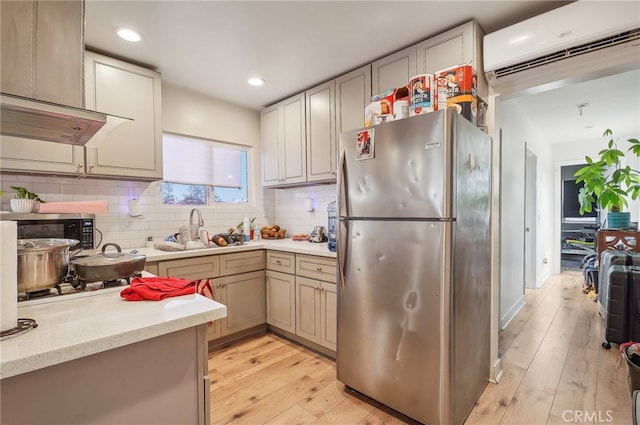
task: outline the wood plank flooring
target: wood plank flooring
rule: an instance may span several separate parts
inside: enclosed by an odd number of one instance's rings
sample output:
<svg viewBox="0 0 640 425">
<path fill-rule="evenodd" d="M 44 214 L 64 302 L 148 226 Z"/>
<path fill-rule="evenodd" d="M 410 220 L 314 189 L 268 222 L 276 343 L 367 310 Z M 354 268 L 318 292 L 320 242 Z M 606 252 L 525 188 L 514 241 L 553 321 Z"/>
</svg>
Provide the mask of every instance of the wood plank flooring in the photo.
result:
<svg viewBox="0 0 640 425">
<path fill-rule="evenodd" d="M 552 425 L 574 423 L 595 425 L 601 423 L 621 425 L 631 424 L 631 402 L 627 384 L 626 365 L 621 361 L 617 346 L 608 351 L 599 346 L 604 337 L 603 321 L 598 314 L 597 304 L 581 292 L 582 274 L 578 272 L 563 272 L 548 279 L 539 289 L 526 291 L 527 304 L 500 335 L 500 354 L 503 364 L 504 376 L 499 384 L 489 384 L 466 421 L 466 425 L 486 424 L 491 425 Z M 209 368 L 211 383 L 211 412 L 212 424 L 361 424 L 412 424 L 416 422 L 374 401 L 347 389 L 335 379 L 335 362 L 278 336 L 268 333 L 226 346 L 209 353 Z"/>
</svg>

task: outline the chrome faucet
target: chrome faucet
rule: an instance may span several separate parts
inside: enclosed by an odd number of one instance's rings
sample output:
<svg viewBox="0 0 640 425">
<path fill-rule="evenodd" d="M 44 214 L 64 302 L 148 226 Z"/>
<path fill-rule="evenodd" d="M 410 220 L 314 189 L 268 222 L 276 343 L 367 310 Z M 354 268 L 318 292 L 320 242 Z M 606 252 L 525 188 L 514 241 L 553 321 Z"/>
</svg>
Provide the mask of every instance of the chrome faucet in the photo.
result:
<svg viewBox="0 0 640 425">
<path fill-rule="evenodd" d="M 199 210 L 194 208 L 194 209 L 191 210 L 190 215 L 190 225 L 193 225 L 193 218 L 194 212 L 196 212 L 198 217 L 198 227 L 200 227 L 204 226 L 204 222 L 202 218 L 201 214 Z"/>
</svg>

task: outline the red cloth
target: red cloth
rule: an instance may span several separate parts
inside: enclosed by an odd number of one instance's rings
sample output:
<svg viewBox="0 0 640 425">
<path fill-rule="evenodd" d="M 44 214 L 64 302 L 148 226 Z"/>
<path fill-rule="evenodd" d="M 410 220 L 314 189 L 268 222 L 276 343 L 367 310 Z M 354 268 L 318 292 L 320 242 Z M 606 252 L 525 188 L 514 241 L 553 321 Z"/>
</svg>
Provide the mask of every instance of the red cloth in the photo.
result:
<svg viewBox="0 0 640 425">
<path fill-rule="evenodd" d="M 121 291 L 120 296 L 129 301 L 153 300 L 158 301 L 166 298 L 195 293 L 195 282 L 187 279 L 168 277 L 135 277 L 132 281 L 130 286 Z"/>
<path fill-rule="evenodd" d="M 197 293 L 213 300 L 214 298 L 214 291 L 209 279 L 200 279 L 195 282 L 196 284 L 196 291 Z"/>
</svg>

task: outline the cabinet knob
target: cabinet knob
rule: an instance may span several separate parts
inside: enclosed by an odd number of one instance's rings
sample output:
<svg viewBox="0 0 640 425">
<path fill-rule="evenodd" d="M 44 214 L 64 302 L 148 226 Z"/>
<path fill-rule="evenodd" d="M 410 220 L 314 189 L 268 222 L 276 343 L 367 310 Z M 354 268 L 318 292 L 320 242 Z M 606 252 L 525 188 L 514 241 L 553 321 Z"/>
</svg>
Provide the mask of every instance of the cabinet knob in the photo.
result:
<svg viewBox="0 0 640 425">
<path fill-rule="evenodd" d="M 316 269 L 316 271 L 322 271 L 322 267 L 321 266 L 317 266 Z"/>
<path fill-rule="evenodd" d="M 80 172 L 80 170 L 81 172 L 83 168 L 83 164 L 79 163 L 76 166 L 76 171 Z"/>
<path fill-rule="evenodd" d="M 276 260 L 276 264 L 281 265 L 281 261 L 280 260 Z"/>
<path fill-rule="evenodd" d="M 94 167 L 94 164 L 89 164 L 89 171 L 91 172 Z"/>
</svg>

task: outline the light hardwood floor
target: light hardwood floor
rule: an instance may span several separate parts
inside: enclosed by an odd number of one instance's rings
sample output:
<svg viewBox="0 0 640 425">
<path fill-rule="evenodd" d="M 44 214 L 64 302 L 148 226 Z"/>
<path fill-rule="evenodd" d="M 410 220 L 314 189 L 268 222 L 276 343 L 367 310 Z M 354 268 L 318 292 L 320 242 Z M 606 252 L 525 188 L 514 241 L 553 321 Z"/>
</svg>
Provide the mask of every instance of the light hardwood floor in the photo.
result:
<svg viewBox="0 0 640 425">
<path fill-rule="evenodd" d="M 581 293 L 582 275 L 578 272 L 564 272 L 548 279 L 539 289 L 526 291 L 527 303 L 500 337 L 500 354 L 503 364 L 504 376 L 499 384 L 489 384 L 464 424 L 516 425 L 599 424 L 631 424 L 631 403 L 627 383 L 626 365 L 621 361 L 617 345 L 608 351 L 600 347 L 604 334 L 603 323 L 598 313 L 597 304 Z M 209 366 L 211 381 L 211 416 L 213 425 L 232 423 L 245 424 L 403 424 L 415 422 L 361 395 L 351 392 L 335 379 L 335 363 L 330 360 L 276 335 L 268 333 L 226 346 L 210 353 Z"/>
</svg>

